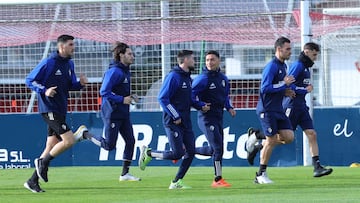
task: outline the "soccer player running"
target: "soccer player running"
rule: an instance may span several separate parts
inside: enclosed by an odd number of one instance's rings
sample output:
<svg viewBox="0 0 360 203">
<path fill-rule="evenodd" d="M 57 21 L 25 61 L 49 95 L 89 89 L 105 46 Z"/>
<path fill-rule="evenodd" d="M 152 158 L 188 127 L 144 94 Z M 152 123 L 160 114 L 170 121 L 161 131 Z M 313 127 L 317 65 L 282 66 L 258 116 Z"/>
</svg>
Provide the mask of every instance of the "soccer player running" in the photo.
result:
<svg viewBox="0 0 360 203">
<path fill-rule="evenodd" d="M 39 158 L 35 159 L 35 167 L 36 169 L 30 179 L 24 183 L 24 187 L 35 193 L 44 192 L 39 185 L 39 178 L 48 183 L 48 169 L 50 161 L 72 146 L 76 143 L 76 139 L 68 124 L 66 123 L 66 119 L 69 91 L 76 90 L 80 90 L 88 81 L 85 75 L 80 75 L 80 81 L 77 80 L 74 69 L 74 64 L 71 58 L 73 56 L 75 47 L 74 42 L 74 37 L 69 35 L 62 35 L 57 38 L 57 51 L 52 53 L 48 58 L 42 60 L 29 74 L 26 78 L 26 85 L 31 89 L 37 93 L 39 112 L 46 123 L 48 127 L 46 145 L 44 150 Z"/>
<path fill-rule="evenodd" d="M 260 184 L 270 184 L 274 182 L 267 176 L 267 165 L 272 153 L 274 147 L 280 144 L 287 144 L 292 142 L 294 138 L 294 133 L 289 118 L 284 114 L 282 103 L 284 96 L 289 96 L 293 97 L 295 95 L 294 91 L 290 89 L 290 85 L 295 81 L 294 77 L 286 75 L 286 71 L 287 67 L 284 61 L 290 59 L 291 51 L 290 40 L 284 37 L 279 37 L 275 43 L 275 56 L 265 67 L 262 74 L 262 78 L 260 90 L 260 97 L 257 106 L 256 111 L 266 138 L 263 142 L 263 148 L 261 152 L 260 165 L 259 170 L 256 174 L 254 182 Z"/>
<path fill-rule="evenodd" d="M 104 138 L 100 135 L 96 136 L 90 133 L 84 125 L 80 126 L 77 131 L 81 132 L 81 137 L 84 139 L 88 139 L 98 146 L 109 151 L 115 149 L 119 133 L 120 133 L 125 142 L 125 147 L 123 157 L 123 165 L 122 172 L 119 178 L 119 181 L 140 181 L 141 179 L 130 174 L 129 170 L 132 160 L 134 150 L 135 140 L 131 121 L 129 108 L 131 103 L 134 99 L 134 95 L 130 94 L 131 87 L 130 82 L 131 79 L 130 66 L 134 61 L 134 56 L 132 50 L 127 44 L 120 42 L 116 42 L 112 51 L 113 53 L 113 59 L 109 65 L 109 69 L 105 72 L 102 84 L 100 90 L 100 94 L 102 98 L 101 111 L 101 115 L 104 125 Z"/>
<path fill-rule="evenodd" d="M 233 108 L 230 102 L 229 97 L 230 88 L 228 79 L 224 74 L 220 72 L 220 56 L 218 52 L 210 49 L 206 54 L 205 58 L 206 62 L 206 67 L 204 67 L 201 74 L 195 78 L 192 84 L 192 94 L 193 100 L 197 99 L 206 103 L 210 106 L 210 110 L 206 112 L 198 111 L 198 125 L 208 140 L 209 146 L 196 147 L 195 154 L 198 154 L 208 156 L 212 156 L 215 173 L 215 177 L 211 187 L 230 187 L 231 185 L 222 178 L 222 158 L 224 149 L 223 138 L 224 140 L 223 127 L 223 118 L 224 106 L 233 118 L 236 114 L 236 112 Z"/>
<path fill-rule="evenodd" d="M 296 81 L 294 83 L 296 96 L 293 98 L 286 98 L 283 103 L 286 115 L 288 116 L 292 125 L 294 131 L 297 127 L 299 125 L 308 138 L 310 151 L 312 158 L 313 168 L 314 166 L 313 175 L 315 177 L 320 177 L 332 173 L 332 169 L 321 166 L 319 158 L 319 150 L 317 140 L 317 135 L 313 125 L 313 121 L 309 113 L 309 108 L 306 104 L 305 96 L 313 90 L 313 87 L 311 83 L 311 74 L 309 69 L 313 66 L 314 62 L 317 58 L 320 49 L 318 44 L 311 42 L 304 44 L 303 50 L 296 61 L 292 63 L 289 69 L 288 74 L 294 76 Z"/>
<path fill-rule="evenodd" d="M 175 177 L 170 184 L 169 189 L 186 189 L 191 188 L 182 181 L 191 164 L 194 157 L 195 149 L 195 137 L 192 128 L 190 113 L 191 106 L 192 106 L 199 110 L 207 111 L 210 107 L 202 102 L 192 100 L 191 93 L 191 79 L 190 75 L 195 63 L 193 53 L 193 51 L 187 50 L 183 50 L 178 53 L 177 58 L 178 65 L 173 68 L 173 69 L 165 78 L 158 97 L 159 102 L 163 110 L 163 123 L 165 131 L 167 135 L 171 150 L 160 151 L 152 150 L 146 146 L 142 146 L 139 162 L 139 166 L 141 170 L 145 170 L 145 168 L 152 159 L 152 157 L 168 160 L 175 160 L 182 159 L 179 169 Z"/>
</svg>

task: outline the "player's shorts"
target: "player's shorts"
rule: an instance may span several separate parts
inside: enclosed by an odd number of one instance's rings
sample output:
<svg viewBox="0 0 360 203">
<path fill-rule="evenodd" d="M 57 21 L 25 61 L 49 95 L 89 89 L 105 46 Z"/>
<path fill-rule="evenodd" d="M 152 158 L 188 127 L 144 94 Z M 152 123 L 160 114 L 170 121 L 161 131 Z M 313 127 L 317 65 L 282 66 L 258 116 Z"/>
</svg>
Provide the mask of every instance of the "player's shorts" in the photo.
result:
<svg viewBox="0 0 360 203">
<path fill-rule="evenodd" d="M 43 113 L 41 114 L 45 122 L 47 123 L 48 127 L 48 136 L 52 136 L 54 135 L 60 138 L 60 135 L 65 133 L 71 130 L 65 121 L 66 121 L 66 117 L 62 115 L 60 115 L 56 113 L 50 112 L 46 112 L 48 113 Z"/>
<path fill-rule="evenodd" d="M 308 110 L 306 109 L 295 109 L 287 108 L 286 110 L 286 114 L 289 118 L 293 128 L 295 131 L 298 125 L 303 129 L 301 130 L 314 129 L 313 122 Z"/>
<path fill-rule="evenodd" d="M 286 113 L 274 112 L 265 112 L 257 114 L 264 133 L 267 136 L 272 136 L 278 134 L 278 131 L 281 130 L 292 130 L 292 127 L 289 118 L 284 114 Z"/>
</svg>

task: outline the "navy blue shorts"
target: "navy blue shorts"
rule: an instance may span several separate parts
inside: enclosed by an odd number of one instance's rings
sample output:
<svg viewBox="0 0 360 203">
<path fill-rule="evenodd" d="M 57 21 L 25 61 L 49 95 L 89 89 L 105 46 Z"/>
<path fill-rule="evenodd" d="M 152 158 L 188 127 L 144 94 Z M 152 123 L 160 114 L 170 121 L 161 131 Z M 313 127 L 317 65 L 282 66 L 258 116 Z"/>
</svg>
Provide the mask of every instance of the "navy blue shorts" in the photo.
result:
<svg viewBox="0 0 360 203">
<path fill-rule="evenodd" d="M 264 133 L 267 136 L 272 136 L 279 133 L 277 132 L 280 130 L 284 130 L 286 129 L 291 130 L 292 128 L 289 118 L 284 114 L 286 113 L 274 112 L 267 112 L 263 113 L 257 114 Z"/>
<path fill-rule="evenodd" d="M 309 129 L 314 129 L 313 122 L 313 121 L 307 109 L 295 109 L 287 108 L 286 110 L 286 114 L 289 118 L 293 128 L 295 131 L 298 125 L 302 128 L 303 131 Z"/>
</svg>

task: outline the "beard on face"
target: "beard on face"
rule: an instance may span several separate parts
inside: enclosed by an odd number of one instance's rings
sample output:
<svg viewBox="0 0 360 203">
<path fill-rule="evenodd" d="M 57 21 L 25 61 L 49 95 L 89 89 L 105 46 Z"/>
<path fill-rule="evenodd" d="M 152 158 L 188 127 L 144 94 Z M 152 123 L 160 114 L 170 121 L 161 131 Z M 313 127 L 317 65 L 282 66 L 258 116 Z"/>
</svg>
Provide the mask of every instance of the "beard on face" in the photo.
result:
<svg viewBox="0 0 360 203">
<path fill-rule="evenodd" d="M 190 66 L 188 67 L 190 71 L 196 70 L 195 69 L 195 67 L 194 66 Z"/>
</svg>

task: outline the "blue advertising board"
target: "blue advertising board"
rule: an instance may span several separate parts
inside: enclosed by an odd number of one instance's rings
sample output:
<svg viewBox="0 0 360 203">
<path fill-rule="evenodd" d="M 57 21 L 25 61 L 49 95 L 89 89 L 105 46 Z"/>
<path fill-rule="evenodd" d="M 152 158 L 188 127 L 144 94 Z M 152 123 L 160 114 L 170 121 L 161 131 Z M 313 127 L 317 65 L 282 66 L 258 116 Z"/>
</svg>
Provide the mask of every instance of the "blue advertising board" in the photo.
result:
<svg viewBox="0 0 360 203">
<path fill-rule="evenodd" d="M 317 133 L 322 164 L 330 166 L 346 166 L 359 161 L 360 153 L 357 146 L 360 142 L 358 122 L 360 118 L 360 108 L 320 108 L 314 110 L 314 122 Z M 40 155 L 45 146 L 47 128 L 39 114 L 9 114 L 0 116 L 0 125 L 2 132 L 0 146 L 0 169 L 21 168 L 33 167 L 33 160 Z M 224 145 L 223 166 L 248 166 L 244 147 L 247 136 L 247 128 L 252 127 L 259 128 L 259 123 L 254 110 L 237 110 L 237 116 L 233 118 L 225 112 L 224 123 Z M 78 143 L 52 161 L 52 166 L 114 166 L 121 165 L 124 146 L 124 141 L 119 137 L 116 149 L 110 152 L 100 148 L 89 141 L 85 141 Z M 133 159 L 136 166 L 142 144 L 147 145 L 154 149 L 160 150 L 169 149 L 167 139 L 161 122 L 162 112 L 131 112 L 131 118 L 133 122 L 134 134 L 136 141 Z M 296 138 L 293 143 L 276 147 L 269 162 L 268 166 L 288 166 L 303 165 L 303 138 L 302 133 L 300 129 L 295 132 Z M 98 113 L 70 113 L 66 117 L 74 132 L 81 124 L 87 125 L 91 133 L 102 135 L 103 131 L 102 121 Z M 207 144 L 204 134 L 199 129 L 197 125 L 197 114 L 194 110 L 192 114 L 193 129 L 196 136 L 196 146 L 201 146 Z M 211 157 L 196 155 L 192 166 L 212 166 Z M 169 166 L 173 164 L 170 160 L 153 160 L 149 165 Z M 259 154 L 255 160 L 255 165 L 259 165 Z"/>
</svg>

